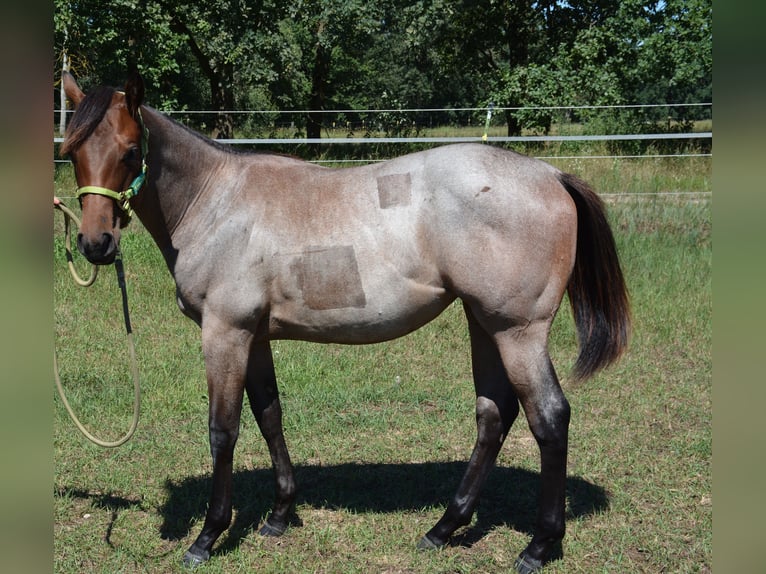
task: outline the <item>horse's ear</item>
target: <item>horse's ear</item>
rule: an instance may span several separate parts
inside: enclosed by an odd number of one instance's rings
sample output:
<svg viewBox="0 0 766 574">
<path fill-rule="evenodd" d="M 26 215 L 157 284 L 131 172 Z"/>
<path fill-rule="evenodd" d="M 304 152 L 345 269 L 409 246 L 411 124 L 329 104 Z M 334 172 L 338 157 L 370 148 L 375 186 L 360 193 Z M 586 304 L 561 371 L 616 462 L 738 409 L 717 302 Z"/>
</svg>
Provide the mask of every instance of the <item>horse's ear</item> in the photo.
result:
<svg viewBox="0 0 766 574">
<path fill-rule="evenodd" d="M 142 77 L 136 72 L 132 73 L 127 82 L 125 87 L 126 101 L 129 113 L 133 118 L 137 118 L 139 108 L 143 102 L 144 94 L 144 85 Z"/>
<path fill-rule="evenodd" d="M 73 77 L 69 72 L 65 71 L 62 75 L 62 82 L 66 96 L 77 107 L 81 101 L 85 96 Z"/>
</svg>

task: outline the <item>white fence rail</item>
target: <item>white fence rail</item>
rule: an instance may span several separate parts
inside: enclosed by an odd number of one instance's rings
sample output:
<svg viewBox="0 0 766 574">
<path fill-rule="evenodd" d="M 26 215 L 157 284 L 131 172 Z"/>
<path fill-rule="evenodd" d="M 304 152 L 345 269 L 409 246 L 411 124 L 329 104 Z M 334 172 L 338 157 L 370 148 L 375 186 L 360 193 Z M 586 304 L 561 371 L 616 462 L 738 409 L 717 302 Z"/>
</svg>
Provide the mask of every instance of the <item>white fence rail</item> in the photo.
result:
<svg viewBox="0 0 766 574">
<path fill-rule="evenodd" d="M 275 145 L 290 144 L 294 145 L 307 144 L 410 143 L 448 143 L 485 142 L 554 142 L 577 141 L 614 141 L 647 140 L 692 139 L 712 139 L 712 132 L 693 132 L 689 133 L 622 134 L 602 135 L 584 135 L 562 136 L 553 135 L 541 136 L 489 136 L 485 138 L 481 136 L 465 137 L 381 137 L 311 138 L 249 138 L 217 139 L 218 142 L 233 145 Z M 64 139 L 60 137 L 53 137 L 54 143 L 61 143 Z"/>
<path fill-rule="evenodd" d="M 480 142 L 549 142 L 659 140 L 712 139 L 713 132 L 695 132 L 689 133 L 625 134 L 560 136 L 555 135 L 541 136 L 504 136 L 446 137 L 375 137 L 319 138 L 248 138 L 218 139 L 214 141 L 230 145 L 270 145 L 341 144 L 380 144 L 401 143 L 405 144 L 420 143 L 442 144 Z M 618 155 L 548 156 L 535 156 L 541 159 L 622 159 L 676 157 L 711 157 L 712 153 L 689 153 L 684 154 Z M 315 160 L 319 163 L 350 163 L 359 162 L 370 163 L 375 160 L 360 160 L 347 159 L 343 160 Z M 54 145 L 63 142 L 63 137 L 53 137 Z M 53 158 L 55 163 L 65 163 L 70 160 Z"/>
</svg>

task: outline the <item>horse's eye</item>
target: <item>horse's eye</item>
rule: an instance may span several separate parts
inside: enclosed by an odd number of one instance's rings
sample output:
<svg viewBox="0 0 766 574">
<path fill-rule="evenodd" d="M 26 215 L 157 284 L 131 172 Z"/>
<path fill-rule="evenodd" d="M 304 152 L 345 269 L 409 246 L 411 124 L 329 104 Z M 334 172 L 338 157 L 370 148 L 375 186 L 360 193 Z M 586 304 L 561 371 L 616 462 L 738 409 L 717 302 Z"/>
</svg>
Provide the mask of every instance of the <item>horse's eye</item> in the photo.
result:
<svg viewBox="0 0 766 574">
<path fill-rule="evenodd" d="M 136 161 L 140 158 L 140 153 L 137 147 L 132 147 L 124 154 L 123 161 L 127 163 Z"/>
</svg>

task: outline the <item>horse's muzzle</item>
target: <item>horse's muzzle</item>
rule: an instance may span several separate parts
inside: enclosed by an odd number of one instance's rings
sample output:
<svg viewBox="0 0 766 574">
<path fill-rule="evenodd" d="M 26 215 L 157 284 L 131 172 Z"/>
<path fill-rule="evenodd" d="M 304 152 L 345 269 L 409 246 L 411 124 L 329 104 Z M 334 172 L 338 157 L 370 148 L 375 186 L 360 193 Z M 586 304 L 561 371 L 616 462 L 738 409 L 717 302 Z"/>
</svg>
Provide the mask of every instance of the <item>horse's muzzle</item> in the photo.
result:
<svg viewBox="0 0 766 574">
<path fill-rule="evenodd" d="M 100 237 L 95 242 L 87 238 L 80 232 L 77 237 L 77 247 L 81 254 L 91 263 L 99 265 L 107 265 L 114 262 L 117 252 L 117 242 L 113 234 L 109 233 L 102 233 Z"/>
</svg>

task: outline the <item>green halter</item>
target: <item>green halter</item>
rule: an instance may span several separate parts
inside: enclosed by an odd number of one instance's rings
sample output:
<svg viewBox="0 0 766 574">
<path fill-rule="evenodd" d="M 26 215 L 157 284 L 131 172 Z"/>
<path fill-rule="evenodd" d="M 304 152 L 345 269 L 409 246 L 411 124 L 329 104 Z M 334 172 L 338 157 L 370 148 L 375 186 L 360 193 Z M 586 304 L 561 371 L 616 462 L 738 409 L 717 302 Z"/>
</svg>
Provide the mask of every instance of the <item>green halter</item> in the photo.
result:
<svg viewBox="0 0 766 574">
<path fill-rule="evenodd" d="M 97 186 L 85 186 L 78 188 L 76 195 L 80 199 L 82 195 L 93 194 L 105 196 L 114 199 L 125 215 L 124 219 L 121 223 L 121 227 L 125 227 L 130 221 L 133 214 L 133 210 L 129 203 L 130 198 L 137 196 L 145 181 L 147 172 L 146 157 L 148 149 L 148 142 L 149 132 L 143 121 L 140 109 L 137 112 L 139 125 L 141 126 L 142 130 L 141 148 L 142 152 L 142 167 L 141 171 L 138 175 L 131 183 L 126 190 L 119 192 L 114 191 L 110 189 Z"/>
</svg>

